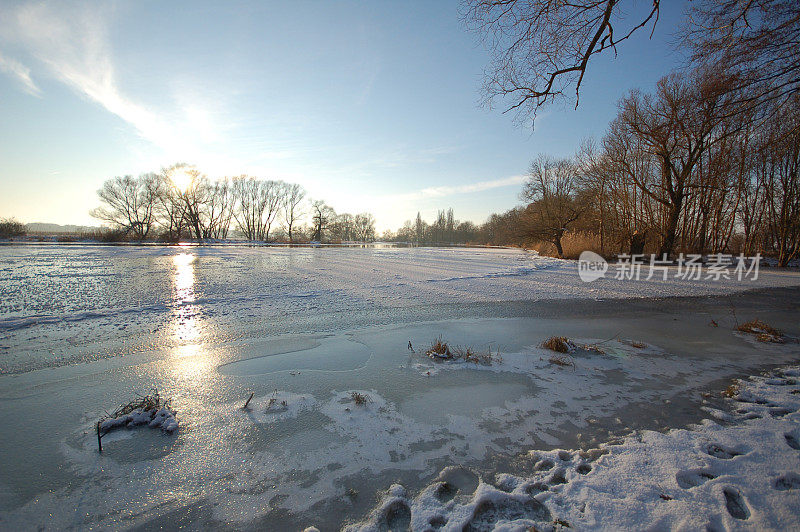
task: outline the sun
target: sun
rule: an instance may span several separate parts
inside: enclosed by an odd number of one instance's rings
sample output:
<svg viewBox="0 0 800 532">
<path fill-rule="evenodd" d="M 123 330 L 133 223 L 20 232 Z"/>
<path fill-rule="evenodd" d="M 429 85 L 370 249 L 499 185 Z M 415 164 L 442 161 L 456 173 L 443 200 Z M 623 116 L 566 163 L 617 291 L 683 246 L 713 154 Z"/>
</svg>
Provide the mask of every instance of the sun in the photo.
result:
<svg viewBox="0 0 800 532">
<path fill-rule="evenodd" d="M 193 180 L 193 175 L 188 169 L 182 168 L 175 168 L 169 175 L 170 179 L 177 190 L 181 192 L 186 192 L 191 187 Z"/>
</svg>

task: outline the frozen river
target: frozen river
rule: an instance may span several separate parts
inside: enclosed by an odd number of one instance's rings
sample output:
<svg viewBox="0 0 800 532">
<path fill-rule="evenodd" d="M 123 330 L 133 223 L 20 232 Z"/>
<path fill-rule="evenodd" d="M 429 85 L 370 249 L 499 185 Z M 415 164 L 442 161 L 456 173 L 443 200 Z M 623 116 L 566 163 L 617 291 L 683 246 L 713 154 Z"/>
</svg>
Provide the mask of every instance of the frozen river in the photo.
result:
<svg viewBox="0 0 800 532">
<path fill-rule="evenodd" d="M 318 526 L 327 530 L 360 518 L 375 504 L 375 493 L 398 481 L 411 488 L 426 485 L 445 465 L 462 465 L 465 477 L 514 470 L 516 455 L 530 448 L 585 447 L 635 428 L 658 429 L 698 421 L 701 392 L 722 387 L 726 379 L 798 358 L 798 345 L 761 345 L 732 332 L 734 322 L 758 317 L 798 337 L 799 273 L 763 269 L 757 281 L 580 281 L 574 262 L 543 258 L 518 250 L 401 248 L 127 247 L 29 245 L 0 247 L 0 415 L 8 421 L 0 434 L 0 524 L 3 528 L 78 527 L 232 526 L 246 528 Z M 155 387 L 177 407 L 180 428 L 174 436 L 147 429 L 113 432 L 104 438 L 104 453 L 99 456 L 93 426 L 105 411 Z M 434 363 L 420 352 L 439 335 L 453 344 L 500 352 L 503 362 L 488 366 Z M 578 351 L 572 367 L 555 367 L 539 344 L 551 335 L 564 335 L 583 343 L 598 343 L 606 354 Z M 349 392 L 358 390 L 371 398 L 363 408 L 349 402 Z M 286 409 L 265 410 L 272 396 L 287 402 Z M 251 392 L 256 392 L 249 413 L 239 409 Z"/>
</svg>

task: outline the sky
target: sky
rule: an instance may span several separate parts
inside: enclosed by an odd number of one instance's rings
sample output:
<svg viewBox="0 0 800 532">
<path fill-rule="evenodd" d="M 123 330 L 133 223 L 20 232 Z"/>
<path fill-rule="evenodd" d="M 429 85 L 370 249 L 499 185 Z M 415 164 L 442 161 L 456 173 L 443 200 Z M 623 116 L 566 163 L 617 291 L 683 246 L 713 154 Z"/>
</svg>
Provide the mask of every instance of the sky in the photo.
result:
<svg viewBox="0 0 800 532">
<path fill-rule="evenodd" d="M 324 200 L 338 212 L 370 212 L 376 217 L 378 230 L 396 229 L 419 212 L 431 222 L 439 209 L 453 208 L 457 219 L 477 222 L 519 204 L 519 194 L 529 162 L 541 152 L 563 157 L 574 152 L 584 137 L 600 138 L 616 113 L 616 102 L 630 89 L 650 90 L 659 78 L 681 64 L 673 33 L 683 18 L 684 2 L 663 2 L 655 33 L 640 32 L 619 47 L 619 55 L 600 56 L 590 64 L 581 92 L 580 106 L 556 105 L 539 112 L 534 129 L 519 126 L 512 115 L 480 105 L 480 85 L 489 56 L 479 37 L 465 28 L 457 1 L 131 2 L 1 2 L 0 15 L 0 218 L 14 217 L 23 222 L 99 225 L 88 212 L 98 205 L 96 191 L 107 178 L 154 171 L 178 162 L 193 164 L 212 178 L 245 174 L 300 183 L 312 198 Z M 647 0 L 628 0 L 631 15 L 650 8 Z"/>
</svg>

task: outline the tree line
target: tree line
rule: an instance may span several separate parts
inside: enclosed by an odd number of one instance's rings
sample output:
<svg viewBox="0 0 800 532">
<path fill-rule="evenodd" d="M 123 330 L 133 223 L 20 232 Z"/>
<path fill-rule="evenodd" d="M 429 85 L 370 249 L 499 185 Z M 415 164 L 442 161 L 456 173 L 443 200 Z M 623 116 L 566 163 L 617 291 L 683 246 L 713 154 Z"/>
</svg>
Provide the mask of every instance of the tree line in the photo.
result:
<svg viewBox="0 0 800 532">
<path fill-rule="evenodd" d="M 311 241 L 373 241 L 375 237 L 375 218 L 370 214 L 338 214 L 323 201 L 310 201 L 305 190 L 300 185 L 277 180 L 266 180 L 246 175 L 213 180 L 195 168 L 179 163 L 161 171 L 142 174 L 137 177 L 129 175 L 116 177 L 105 181 L 98 194 L 101 205 L 90 212 L 92 216 L 110 226 L 110 239 L 178 241 L 182 239 L 227 239 L 232 229 L 238 230 L 245 240 L 298 242 Z M 312 225 L 308 227 L 302 224 L 310 213 Z"/>
<path fill-rule="evenodd" d="M 720 76 L 695 71 L 689 74 L 671 74 L 662 79 L 653 93 L 632 92 L 620 100 L 618 114 L 600 141 L 585 140 L 575 154 L 563 158 L 541 153 L 531 162 L 521 195 L 523 204 L 506 212 L 492 215 L 473 235 L 479 243 L 528 246 L 547 243 L 558 257 L 571 256 L 587 248 L 606 256 L 622 253 L 653 253 L 670 257 L 680 253 L 735 253 L 771 255 L 783 266 L 800 255 L 800 97 L 794 96 L 787 105 L 757 106 L 731 112 L 726 91 L 718 88 Z M 405 231 L 413 233 L 414 225 L 407 221 Z M 565 242 L 575 245 L 565 251 Z"/>
<path fill-rule="evenodd" d="M 565 255 L 564 240 L 582 234 L 586 243 L 603 254 L 646 251 L 671 256 L 677 253 L 737 252 L 774 254 L 783 266 L 800 253 L 800 5 L 796 0 L 699 0 L 691 4 L 684 27 L 675 31 L 680 45 L 690 53 L 685 67 L 662 78 L 653 92 L 632 91 L 620 100 L 618 114 L 600 141 L 585 141 L 575 155 L 563 158 L 541 155 L 532 162 L 522 195 L 525 205 L 489 218 L 494 243 L 548 242 L 559 256 Z M 588 65 L 597 55 L 613 51 L 636 31 L 658 24 L 659 0 L 637 18 L 622 16 L 632 2 L 621 0 L 559 2 L 548 0 L 494 2 L 490 0 L 466 0 L 466 22 L 486 38 L 492 58 L 484 83 L 486 102 L 502 100 L 508 111 L 516 111 L 519 119 L 533 121 L 538 108 L 569 97 L 566 88 L 574 88 L 575 105 Z"/>
</svg>

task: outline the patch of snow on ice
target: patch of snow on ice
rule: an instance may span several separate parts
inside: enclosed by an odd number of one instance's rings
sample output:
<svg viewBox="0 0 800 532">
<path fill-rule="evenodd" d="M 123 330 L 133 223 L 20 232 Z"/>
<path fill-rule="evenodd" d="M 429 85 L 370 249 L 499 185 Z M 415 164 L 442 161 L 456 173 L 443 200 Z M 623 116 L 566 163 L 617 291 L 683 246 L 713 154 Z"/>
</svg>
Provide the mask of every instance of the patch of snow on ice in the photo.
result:
<svg viewBox="0 0 800 532">
<path fill-rule="evenodd" d="M 796 526 L 800 517 L 800 478 L 797 451 L 800 447 L 800 390 L 794 377 L 800 376 L 800 365 L 767 376 L 752 377 L 743 383 L 741 392 L 730 401 L 735 410 L 729 416 L 732 424 L 721 425 L 709 420 L 690 428 L 665 432 L 642 431 L 627 437 L 619 444 L 605 444 L 589 451 L 531 451 L 526 458 L 535 466 L 533 476 L 498 475 L 493 486 L 482 479 L 474 492 L 454 495 L 458 488 L 440 480 L 426 487 L 413 498 L 394 484 L 379 504 L 363 522 L 347 527 L 351 531 L 389 530 L 405 515 L 412 530 L 525 530 L 531 527 L 541 530 L 552 530 L 567 526 L 581 530 L 617 530 L 640 529 L 645 523 L 650 529 L 691 530 L 740 530 L 763 529 L 784 530 Z"/>
</svg>

